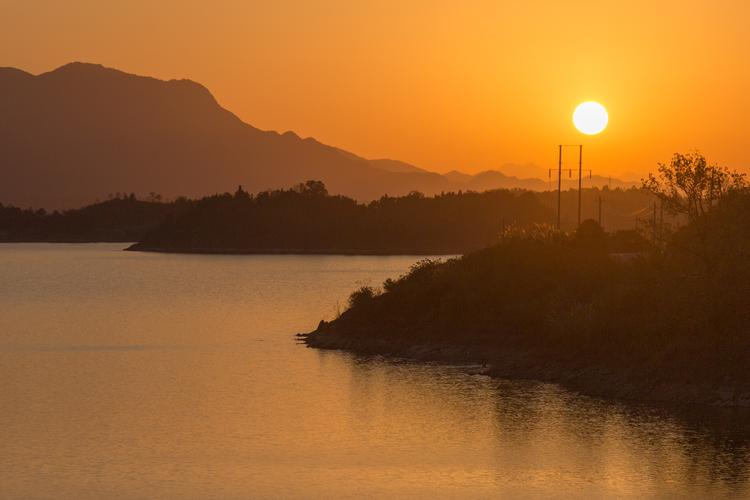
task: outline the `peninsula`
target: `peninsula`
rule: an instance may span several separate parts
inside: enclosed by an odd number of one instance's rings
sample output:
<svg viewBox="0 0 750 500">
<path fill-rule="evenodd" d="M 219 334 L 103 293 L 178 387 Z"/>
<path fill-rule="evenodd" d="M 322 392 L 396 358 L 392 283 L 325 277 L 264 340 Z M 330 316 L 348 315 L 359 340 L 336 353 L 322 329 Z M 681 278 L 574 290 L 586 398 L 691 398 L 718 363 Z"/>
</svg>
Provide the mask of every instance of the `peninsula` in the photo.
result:
<svg viewBox="0 0 750 500">
<path fill-rule="evenodd" d="M 427 360 L 482 364 L 487 374 L 507 378 L 530 378 L 563 384 L 590 394 L 633 399 L 738 406 L 750 406 L 750 375 L 745 368 L 750 360 L 750 266 L 746 257 L 750 242 L 750 197 L 741 176 L 706 165 L 701 156 L 677 155 L 671 164 L 643 184 L 663 201 L 665 208 L 689 221 L 674 231 L 657 223 L 643 232 L 653 238 L 646 251 L 625 251 L 615 237 L 604 233 L 594 221 L 585 221 L 576 232 L 564 233 L 543 227 L 525 231 L 510 231 L 494 246 L 446 261 L 422 260 L 400 279 L 385 281 L 382 290 L 364 287 L 350 295 L 349 309 L 331 322 L 322 321 L 314 332 L 302 335 L 308 346 Z"/>
</svg>

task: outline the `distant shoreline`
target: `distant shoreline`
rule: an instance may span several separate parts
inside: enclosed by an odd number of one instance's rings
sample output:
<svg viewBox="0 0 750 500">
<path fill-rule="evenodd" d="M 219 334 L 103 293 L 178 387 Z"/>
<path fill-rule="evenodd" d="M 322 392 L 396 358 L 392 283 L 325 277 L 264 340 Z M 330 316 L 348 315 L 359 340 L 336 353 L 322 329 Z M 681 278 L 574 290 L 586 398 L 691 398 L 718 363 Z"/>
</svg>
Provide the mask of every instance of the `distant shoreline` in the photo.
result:
<svg viewBox="0 0 750 500">
<path fill-rule="evenodd" d="M 320 255 L 343 256 L 402 256 L 425 257 L 444 257 L 460 255 L 460 252 L 449 252 L 445 253 L 437 252 L 384 252 L 353 250 L 339 250 L 319 249 L 315 250 L 297 249 L 237 249 L 233 248 L 223 249 L 197 248 L 181 249 L 146 247 L 140 247 L 140 244 L 131 240 L 124 241 L 110 240 L 0 240 L 0 244 L 118 244 L 129 245 L 121 251 L 153 253 L 212 255 Z"/>
<path fill-rule="evenodd" d="M 211 249 L 213 248 L 170 248 L 141 246 L 138 242 L 124 249 L 124 251 L 161 253 L 188 254 L 225 255 L 320 255 L 365 256 L 413 256 L 418 257 L 435 256 L 458 255 L 463 252 L 449 252 L 445 253 L 439 252 L 406 251 L 402 252 L 386 252 L 355 250 L 307 249 L 253 249 L 231 248 Z"/>
<path fill-rule="evenodd" d="M 134 243 L 132 239 L 124 240 L 94 239 L 83 239 L 81 240 L 73 239 L 19 239 L 17 240 L 0 240 L 0 244 L 29 244 L 33 243 L 54 244 L 127 244 L 132 246 Z"/>
</svg>

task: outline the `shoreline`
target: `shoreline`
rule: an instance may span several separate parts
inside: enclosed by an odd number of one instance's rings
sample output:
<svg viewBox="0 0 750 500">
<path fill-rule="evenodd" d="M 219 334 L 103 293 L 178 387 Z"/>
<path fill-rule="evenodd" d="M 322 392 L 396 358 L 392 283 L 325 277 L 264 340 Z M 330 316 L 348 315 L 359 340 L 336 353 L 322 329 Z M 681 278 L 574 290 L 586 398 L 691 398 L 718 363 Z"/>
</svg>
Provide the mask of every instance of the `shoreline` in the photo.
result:
<svg viewBox="0 0 750 500">
<path fill-rule="evenodd" d="M 260 249 L 226 248 L 219 249 L 207 248 L 191 248 L 179 249 L 160 247 L 141 247 L 137 242 L 124 249 L 124 251 L 161 253 L 186 254 L 227 255 L 331 255 L 354 256 L 411 256 L 420 257 L 443 256 L 455 256 L 463 254 L 465 252 L 442 252 L 408 251 L 391 252 L 377 251 L 351 250 L 309 249 Z"/>
<path fill-rule="evenodd" d="M 131 239 L 122 240 L 116 239 L 19 239 L 17 240 L 0 240 L 0 244 L 30 244 L 34 243 L 55 244 L 96 244 L 101 243 L 112 244 L 116 243 L 133 245 L 133 240 Z"/>
<path fill-rule="evenodd" d="M 637 367 L 628 372 L 616 372 L 602 365 L 574 366 L 565 363 L 564 359 L 544 360 L 529 350 L 510 346 L 501 350 L 488 350 L 480 345 L 462 345 L 447 343 L 415 343 L 378 338 L 366 338 L 331 332 L 321 332 L 320 327 L 313 332 L 296 334 L 298 338 L 309 348 L 332 350 L 340 350 L 363 355 L 378 355 L 391 358 L 401 358 L 413 361 L 482 366 L 482 370 L 470 372 L 498 379 L 515 380 L 530 380 L 547 383 L 552 383 L 587 396 L 640 403 L 657 403 L 675 405 L 693 405 L 729 408 L 750 408 L 750 388 L 736 390 L 730 387 L 713 387 L 707 384 L 678 383 L 651 376 L 641 376 Z"/>
</svg>

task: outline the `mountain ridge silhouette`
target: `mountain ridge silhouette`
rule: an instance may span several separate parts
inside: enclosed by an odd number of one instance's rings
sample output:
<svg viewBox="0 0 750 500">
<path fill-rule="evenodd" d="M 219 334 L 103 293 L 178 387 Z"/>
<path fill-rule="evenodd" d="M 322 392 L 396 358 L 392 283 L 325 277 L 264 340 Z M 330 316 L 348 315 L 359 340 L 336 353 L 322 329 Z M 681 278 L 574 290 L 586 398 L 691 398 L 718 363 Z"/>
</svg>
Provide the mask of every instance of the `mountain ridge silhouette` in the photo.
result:
<svg viewBox="0 0 750 500">
<path fill-rule="evenodd" d="M 544 189 L 544 181 L 496 175 L 493 182 L 460 182 L 401 161 L 386 159 L 370 160 L 310 138 L 302 138 L 292 131 L 281 133 L 255 128 L 221 106 L 205 86 L 188 79 L 161 80 L 91 63 L 73 62 L 37 76 L 15 68 L 0 68 L 0 202 L 22 206 L 69 208 L 82 206 L 116 192 L 159 193 L 168 198 L 180 196 L 196 197 L 226 190 L 241 184 L 250 192 L 286 187 L 311 179 L 323 180 L 332 193 L 348 195 L 363 201 L 416 191 L 432 194 L 443 191 L 508 187 Z"/>
</svg>

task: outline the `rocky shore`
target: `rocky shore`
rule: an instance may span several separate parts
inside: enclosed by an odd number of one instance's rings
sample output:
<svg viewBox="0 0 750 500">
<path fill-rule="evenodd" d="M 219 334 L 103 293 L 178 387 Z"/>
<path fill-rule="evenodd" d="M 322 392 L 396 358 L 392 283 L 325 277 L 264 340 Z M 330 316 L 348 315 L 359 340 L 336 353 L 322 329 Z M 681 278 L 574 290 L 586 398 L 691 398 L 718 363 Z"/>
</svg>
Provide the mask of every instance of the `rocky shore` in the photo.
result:
<svg viewBox="0 0 750 500">
<path fill-rule="evenodd" d="M 321 349 L 342 350 L 363 355 L 376 355 L 420 361 L 464 365 L 481 368 L 471 372 L 497 378 L 513 380 L 532 380 L 558 384 L 566 388 L 591 396 L 613 399 L 683 405 L 703 405 L 719 407 L 739 407 L 750 408 L 750 387 L 739 389 L 734 387 L 671 381 L 657 373 L 645 372 L 638 366 L 626 371 L 610 369 L 603 365 L 584 365 L 568 358 L 544 359 L 527 349 L 509 345 L 502 349 L 492 349 L 479 345 L 460 345 L 442 342 L 430 343 L 414 343 L 410 341 L 348 335 L 333 328 L 330 323 L 322 322 L 314 332 L 298 334 L 298 338 L 309 347 Z"/>
</svg>

